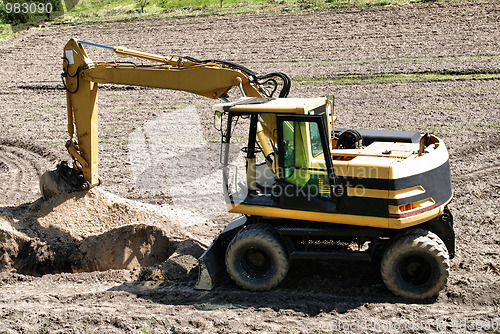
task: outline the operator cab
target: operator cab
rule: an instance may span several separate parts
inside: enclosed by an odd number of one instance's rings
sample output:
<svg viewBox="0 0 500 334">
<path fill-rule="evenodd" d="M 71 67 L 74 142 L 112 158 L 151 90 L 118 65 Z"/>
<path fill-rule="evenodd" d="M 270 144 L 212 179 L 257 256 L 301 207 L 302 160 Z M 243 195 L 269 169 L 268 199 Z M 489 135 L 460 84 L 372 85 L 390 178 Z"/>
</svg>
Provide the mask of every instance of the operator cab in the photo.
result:
<svg viewBox="0 0 500 334">
<path fill-rule="evenodd" d="M 333 109 L 330 101 L 326 98 L 314 99 L 294 99 L 248 98 L 237 102 L 215 105 L 216 114 L 221 118 L 220 126 L 223 146 L 224 186 L 227 200 L 233 210 L 238 204 L 264 206 L 270 208 L 274 208 L 328 212 L 336 212 L 336 200 L 332 192 L 335 181 L 330 150 L 331 144 L 329 133 L 333 133 Z M 230 139 L 237 136 L 236 126 L 242 123 L 242 119 L 248 122 L 248 139 L 241 150 L 245 156 L 244 165 L 234 157 L 235 150 Z M 222 120 L 225 116 L 225 130 L 222 130 Z M 259 155 L 264 157 L 263 161 L 258 160 Z M 241 179 L 241 175 L 246 175 L 246 180 Z"/>
</svg>

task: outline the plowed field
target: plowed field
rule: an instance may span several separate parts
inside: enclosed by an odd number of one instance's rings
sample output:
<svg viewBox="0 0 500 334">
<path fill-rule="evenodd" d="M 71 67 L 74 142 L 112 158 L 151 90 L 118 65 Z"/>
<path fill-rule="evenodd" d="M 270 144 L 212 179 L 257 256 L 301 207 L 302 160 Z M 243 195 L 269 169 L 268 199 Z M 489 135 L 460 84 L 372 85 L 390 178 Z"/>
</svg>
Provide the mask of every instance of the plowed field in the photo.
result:
<svg viewBox="0 0 500 334">
<path fill-rule="evenodd" d="M 137 21 L 61 25 L 31 29 L 0 45 L 0 263 L 5 271 L 0 274 L 0 331 L 33 333 L 46 332 L 109 333 L 209 333 L 386 332 L 500 331 L 500 120 L 500 1 L 482 1 L 416 4 L 405 6 L 271 14 L 254 14 L 152 19 Z M 356 128 L 411 129 L 434 133 L 444 140 L 449 150 L 455 196 L 450 206 L 455 218 L 457 251 L 447 287 L 435 302 L 417 303 L 393 296 L 384 286 L 375 267 L 317 262 L 295 263 L 283 285 L 268 293 L 244 292 L 227 279 L 212 292 L 195 291 L 196 258 L 230 219 L 222 197 L 218 161 L 219 147 L 212 121 L 211 100 L 180 92 L 103 84 L 100 91 L 100 175 L 104 185 L 86 196 L 66 197 L 46 203 L 39 200 L 38 176 L 59 161 L 68 159 L 64 146 L 67 136 L 65 92 L 60 80 L 62 48 L 71 37 L 114 46 L 119 45 L 151 53 L 222 59 L 240 63 L 258 72 L 282 71 L 292 78 L 291 98 L 334 95 L 339 127 Z M 174 246 L 162 270 L 130 269 L 85 272 L 60 258 L 61 252 L 78 252 L 91 236 L 119 238 L 121 234 L 105 234 L 110 229 L 141 222 L 160 228 Z M 101 49 L 87 48 L 93 60 L 126 60 Z M 41 261 L 36 267 L 21 261 L 25 258 Z"/>
</svg>

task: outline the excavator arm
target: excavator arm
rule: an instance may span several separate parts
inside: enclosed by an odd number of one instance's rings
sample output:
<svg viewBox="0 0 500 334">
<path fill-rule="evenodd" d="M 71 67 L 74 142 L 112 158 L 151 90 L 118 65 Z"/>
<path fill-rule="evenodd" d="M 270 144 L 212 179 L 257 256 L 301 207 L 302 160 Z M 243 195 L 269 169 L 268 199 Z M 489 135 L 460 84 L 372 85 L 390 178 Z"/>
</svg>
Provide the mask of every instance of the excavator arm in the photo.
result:
<svg viewBox="0 0 500 334">
<path fill-rule="evenodd" d="M 73 167 L 59 166 L 57 175 L 41 177 L 41 191 L 45 198 L 62 191 L 69 191 L 68 184 L 75 190 L 91 188 L 99 184 L 98 167 L 98 84 L 109 83 L 169 89 L 183 91 L 214 99 L 222 98 L 227 101 L 228 90 L 238 86 L 243 96 L 254 97 L 270 97 L 278 87 L 277 78 L 283 82 L 279 97 L 287 97 L 291 81 L 284 73 L 273 73 L 262 76 L 238 64 L 217 60 L 199 60 L 189 57 L 174 56 L 166 57 L 118 47 L 113 47 L 71 39 L 64 48 L 62 78 L 66 91 L 69 141 L 65 144 L 73 161 Z M 133 62 L 95 62 L 90 59 L 83 44 L 105 48 L 111 50 L 116 54 L 149 61 L 148 64 L 137 64 Z M 259 122 L 260 133 L 272 134 L 273 130 L 263 122 Z M 260 139 L 266 156 L 272 153 L 261 134 Z M 66 183 L 62 190 L 59 178 L 63 178 Z M 265 89 L 270 83 L 272 92 Z M 268 124 L 274 124 L 273 120 L 269 119 Z"/>
</svg>

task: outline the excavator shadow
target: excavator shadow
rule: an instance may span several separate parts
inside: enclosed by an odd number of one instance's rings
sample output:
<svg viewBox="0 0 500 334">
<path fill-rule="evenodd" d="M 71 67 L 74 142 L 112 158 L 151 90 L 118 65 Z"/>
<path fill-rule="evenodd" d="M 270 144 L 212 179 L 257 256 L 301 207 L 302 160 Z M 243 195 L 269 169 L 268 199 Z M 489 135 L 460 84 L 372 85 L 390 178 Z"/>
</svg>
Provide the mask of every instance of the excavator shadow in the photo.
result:
<svg viewBox="0 0 500 334">
<path fill-rule="evenodd" d="M 322 261 L 295 261 L 292 265 L 287 277 L 279 287 L 273 290 L 264 292 L 253 292 L 244 290 L 235 285 L 226 273 L 212 291 L 195 290 L 194 286 L 196 282 L 197 268 L 191 266 L 188 271 L 183 263 L 172 262 L 172 257 L 167 263 L 153 268 L 144 268 L 138 280 L 120 285 L 111 289 L 111 291 L 124 291 L 137 295 L 137 297 L 157 303 L 169 305 L 190 305 L 199 310 L 206 311 L 221 309 L 271 308 L 276 311 L 290 309 L 312 316 L 324 312 L 334 311 L 343 313 L 369 303 L 414 303 L 416 302 L 395 296 L 386 289 L 375 266 L 352 263 L 334 263 Z M 177 273 L 173 275 L 167 273 L 159 274 L 159 270 L 166 266 Z M 191 254 L 183 254 L 177 253 L 177 256 L 195 257 Z M 185 242 L 197 245 L 195 241 L 190 240 Z"/>
</svg>

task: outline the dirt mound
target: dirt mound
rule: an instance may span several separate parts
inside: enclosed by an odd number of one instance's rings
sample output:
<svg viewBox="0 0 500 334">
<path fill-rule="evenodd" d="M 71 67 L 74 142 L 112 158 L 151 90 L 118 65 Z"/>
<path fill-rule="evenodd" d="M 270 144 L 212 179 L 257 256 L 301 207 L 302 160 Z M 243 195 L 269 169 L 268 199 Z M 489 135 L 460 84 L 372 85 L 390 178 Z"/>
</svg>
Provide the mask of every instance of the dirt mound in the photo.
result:
<svg viewBox="0 0 500 334">
<path fill-rule="evenodd" d="M 98 236 L 93 236 L 83 239 L 78 245 L 78 252 L 80 256 L 76 263 L 81 271 L 102 271 L 110 269 L 131 269 L 142 266 L 150 266 L 163 261 L 167 259 L 172 252 L 169 239 L 165 232 L 157 227 L 140 224 L 141 225 L 129 225 L 112 230 Z"/>
<path fill-rule="evenodd" d="M 102 190 L 94 189 L 85 193 L 62 194 L 47 201 L 38 200 L 32 203 L 0 209 L 0 266 L 5 270 L 14 270 L 21 273 L 33 275 L 62 272 L 101 271 L 112 269 L 130 269 L 138 267 L 150 266 L 166 261 L 173 253 L 180 264 L 170 261 L 165 267 L 176 268 L 172 275 L 176 277 L 189 272 L 196 263 L 196 258 L 202 247 L 182 231 L 187 218 L 190 222 L 195 219 L 189 212 L 180 212 L 169 207 L 146 204 L 124 199 Z M 199 246 L 186 248 L 186 240 Z M 186 266 L 191 269 L 185 271 Z"/>
</svg>

